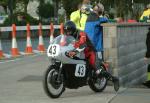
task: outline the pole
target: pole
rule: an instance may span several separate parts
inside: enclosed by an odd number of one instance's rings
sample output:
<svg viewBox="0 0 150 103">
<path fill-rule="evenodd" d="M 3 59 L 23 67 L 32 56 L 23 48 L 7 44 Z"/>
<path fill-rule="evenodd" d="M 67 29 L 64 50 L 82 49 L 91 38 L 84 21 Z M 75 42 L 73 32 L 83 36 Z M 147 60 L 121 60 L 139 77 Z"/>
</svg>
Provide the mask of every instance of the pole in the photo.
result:
<svg viewBox="0 0 150 103">
<path fill-rule="evenodd" d="M 132 2 L 132 20 L 134 17 L 134 0 L 132 0 L 131 4 Z"/>
<path fill-rule="evenodd" d="M 12 0 L 8 0 L 8 7 L 10 11 L 10 15 L 11 23 L 13 23 L 13 8 L 14 4 L 13 6 L 14 1 Z"/>
<path fill-rule="evenodd" d="M 57 22 L 56 18 L 57 20 L 57 3 L 58 2 L 54 1 L 54 22 L 57 23 L 56 20 Z"/>
<path fill-rule="evenodd" d="M 134 1 L 135 0 L 132 0 L 132 11 L 134 7 L 134 5 L 133 7 Z"/>
</svg>

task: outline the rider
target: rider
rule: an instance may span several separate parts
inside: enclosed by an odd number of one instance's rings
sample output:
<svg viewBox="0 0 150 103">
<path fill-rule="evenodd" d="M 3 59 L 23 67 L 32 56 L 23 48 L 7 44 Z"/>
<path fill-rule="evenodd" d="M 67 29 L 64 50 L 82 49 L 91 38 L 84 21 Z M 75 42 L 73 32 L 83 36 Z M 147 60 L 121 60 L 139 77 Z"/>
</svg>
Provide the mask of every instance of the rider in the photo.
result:
<svg viewBox="0 0 150 103">
<path fill-rule="evenodd" d="M 68 55 L 71 57 L 75 56 L 78 53 L 84 50 L 85 57 L 89 59 L 88 60 L 91 66 L 95 69 L 95 74 L 96 72 L 97 76 L 101 75 L 105 76 L 108 80 L 112 80 L 112 81 L 114 84 L 114 88 L 117 92 L 119 89 L 119 80 L 118 78 L 113 76 L 105 70 L 104 70 L 101 68 L 100 68 L 102 61 L 101 63 L 98 59 L 97 53 L 96 55 L 96 50 L 87 36 L 85 32 L 77 30 L 75 24 L 71 21 L 67 21 L 64 26 L 64 31 L 66 35 L 70 35 L 74 37 L 76 40 L 73 44 L 75 48 L 75 50 L 71 51 L 69 51 Z"/>
</svg>

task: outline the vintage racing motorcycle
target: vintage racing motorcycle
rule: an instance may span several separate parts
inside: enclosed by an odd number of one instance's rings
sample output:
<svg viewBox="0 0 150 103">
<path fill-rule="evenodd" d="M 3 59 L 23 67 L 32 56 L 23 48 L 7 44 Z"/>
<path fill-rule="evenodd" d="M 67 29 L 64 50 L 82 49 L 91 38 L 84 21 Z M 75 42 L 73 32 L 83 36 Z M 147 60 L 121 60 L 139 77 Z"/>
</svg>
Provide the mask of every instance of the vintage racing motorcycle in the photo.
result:
<svg viewBox="0 0 150 103">
<path fill-rule="evenodd" d="M 106 88 L 107 82 L 107 78 L 106 78 L 102 76 L 98 77 L 96 76 L 94 71 L 84 56 L 84 55 L 82 52 L 77 55 L 74 57 L 69 57 L 68 55 L 68 51 L 70 51 L 74 49 L 73 45 L 71 43 L 74 39 L 75 41 L 74 37 L 70 36 L 66 36 L 65 39 L 65 45 L 60 45 L 60 42 L 63 35 L 57 37 L 52 41 L 54 42 L 50 44 L 47 50 L 47 54 L 50 60 L 50 64 L 46 71 L 44 75 L 43 84 L 44 89 L 47 95 L 52 98 L 57 98 L 61 96 L 61 95 L 65 90 L 65 88 L 74 89 L 76 89 L 83 86 L 89 85 L 90 88 L 95 92 L 101 92 Z M 105 66 L 102 64 L 101 63 L 101 68 L 104 68 L 102 69 L 107 70 Z"/>
</svg>

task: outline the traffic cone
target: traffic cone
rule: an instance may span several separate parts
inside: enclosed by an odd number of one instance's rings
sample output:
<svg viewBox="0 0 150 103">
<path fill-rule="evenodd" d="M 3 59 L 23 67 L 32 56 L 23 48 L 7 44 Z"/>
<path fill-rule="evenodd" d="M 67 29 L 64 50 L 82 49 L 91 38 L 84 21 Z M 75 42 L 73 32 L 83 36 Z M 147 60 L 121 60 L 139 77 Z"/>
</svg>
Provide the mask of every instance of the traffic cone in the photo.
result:
<svg viewBox="0 0 150 103">
<path fill-rule="evenodd" d="M 28 54 L 33 54 L 33 52 L 31 40 L 31 35 L 30 28 L 30 24 L 27 24 L 27 39 L 25 53 Z"/>
<path fill-rule="evenodd" d="M 1 39 L 0 40 L 0 59 L 4 58 L 3 51 L 2 50 Z"/>
<path fill-rule="evenodd" d="M 65 46 L 66 44 L 66 37 L 63 33 L 61 37 L 60 44 L 61 46 Z"/>
<path fill-rule="evenodd" d="M 54 37 L 54 27 L 52 22 L 50 25 L 50 45 L 53 41 Z"/>
<path fill-rule="evenodd" d="M 12 57 L 16 57 L 20 55 L 19 51 L 17 47 L 16 34 L 16 25 L 14 24 L 12 24 L 12 46 L 11 51 Z"/>
<path fill-rule="evenodd" d="M 64 34 L 64 27 L 63 23 L 61 23 L 60 28 L 60 34 Z"/>
<path fill-rule="evenodd" d="M 39 24 L 39 41 L 38 50 L 41 52 L 45 52 L 45 49 L 43 41 L 42 32 L 42 26 L 40 22 Z"/>
<path fill-rule="evenodd" d="M 61 23 L 60 28 L 60 33 L 62 36 L 61 35 L 60 45 L 63 46 L 66 44 L 66 36 L 64 34 L 64 27 L 63 23 Z"/>
</svg>

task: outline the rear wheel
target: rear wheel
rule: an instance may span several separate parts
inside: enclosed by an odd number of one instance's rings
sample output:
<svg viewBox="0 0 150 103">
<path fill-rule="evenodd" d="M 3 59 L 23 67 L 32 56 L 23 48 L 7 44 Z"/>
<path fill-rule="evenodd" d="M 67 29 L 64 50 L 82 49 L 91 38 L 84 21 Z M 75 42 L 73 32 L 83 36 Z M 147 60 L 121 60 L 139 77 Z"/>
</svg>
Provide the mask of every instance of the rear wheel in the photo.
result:
<svg viewBox="0 0 150 103">
<path fill-rule="evenodd" d="M 58 76 L 58 69 L 57 71 L 54 65 L 51 65 L 51 67 L 50 65 L 44 75 L 43 85 L 45 92 L 49 97 L 54 98 L 58 98 L 63 92 L 65 90 L 63 82 L 63 77 L 61 77 L 59 81 L 57 80 Z"/>
<path fill-rule="evenodd" d="M 106 88 L 107 84 L 107 78 L 103 76 L 100 77 L 96 76 L 94 77 L 89 79 L 88 83 L 90 88 L 94 91 L 97 92 L 101 92 Z M 104 70 L 106 70 L 104 66 L 102 66 L 100 67 Z"/>
<path fill-rule="evenodd" d="M 100 78 L 90 79 L 88 82 L 89 86 L 93 91 L 98 92 L 102 92 L 106 87 L 107 83 L 107 79 L 104 77 Z"/>
</svg>

